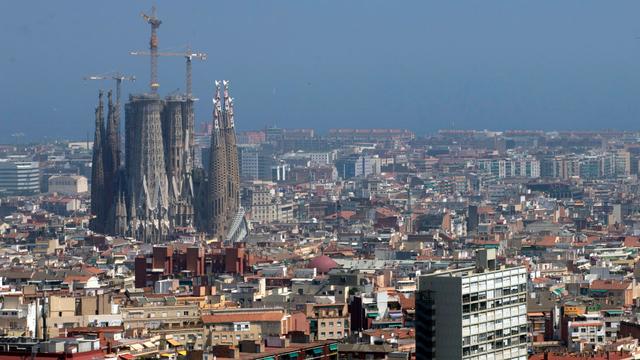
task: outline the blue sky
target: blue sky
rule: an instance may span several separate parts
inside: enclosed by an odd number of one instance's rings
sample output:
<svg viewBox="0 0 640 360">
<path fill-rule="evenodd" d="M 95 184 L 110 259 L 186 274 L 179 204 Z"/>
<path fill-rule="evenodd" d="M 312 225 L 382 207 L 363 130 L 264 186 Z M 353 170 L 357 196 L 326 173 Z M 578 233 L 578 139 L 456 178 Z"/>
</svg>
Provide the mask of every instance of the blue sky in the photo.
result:
<svg viewBox="0 0 640 360">
<path fill-rule="evenodd" d="M 242 130 L 274 125 L 282 127 L 406 127 L 423 134 L 442 128 L 506 129 L 639 129 L 640 111 L 640 1 L 545 0 L 533 1 L 328 0 L 234 1 L 157 1 L 158 15 L 163 21 L 159 31 L 160 50 L 178 50 L 187 44 L 210 55 L 206 62 L 194 62 L 194 94 L 201 99 L 195 110 L 198 123 L 210 120 L 213 79 L 230 79 L 236 103 L 237 125 Z M 82 76 L 118 70 L 138 76 L 138 82 L 124 85 L 126 93 L 146 91 L 148 80 L 148 58 L 128 56 L 130 50 L 147 50 L 149 29 L 138 14 L 151 8 L 152 1 L 69 1 L 2 1 L 0 9 L 0 141 L 11 141 L 11 133 L 23 132 L 26 138 L 84 138 L 93 131 L 93 112 L 98 88 L 112 86 L 110 82 L 83 82 Z M 184 61 L 180 58 L 160 58 L 159 75 L 162 95 L 184 86 Z"/>
</svg>

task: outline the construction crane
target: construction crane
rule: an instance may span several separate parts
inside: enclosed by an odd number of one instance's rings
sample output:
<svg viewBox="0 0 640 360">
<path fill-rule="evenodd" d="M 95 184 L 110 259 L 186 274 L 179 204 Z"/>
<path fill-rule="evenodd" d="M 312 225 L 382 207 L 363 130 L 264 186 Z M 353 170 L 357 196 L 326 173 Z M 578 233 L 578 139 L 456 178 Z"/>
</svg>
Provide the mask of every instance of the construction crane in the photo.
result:
<svg viewBox="0 0 640 360">
<path fill-rule="evenodd" d="M 206 60 L 208 55 L 205 53 L 192 51 L 189 47 L 185 52 L 156 52 L 155 56 L 180 56 L 186 58 L 186 92 L 187 98 L 191 99 L 192 93 L 192 59 Z M 133 51 L 129 55 L 150 56 L 148 55 L 154 56 L 152 53 L 148 52 L 141 51 L 137 52 Z"/>
<path fill-rule="evenodd" d="M 151 34 L 149 46 L 150 52 L 149 51 L 150 59 L 151 70 L 150 77 L 150 85 L 151 93 L 156 94 L 159 86 L 158 79 L 157 69 L 158 53 L 158 40 L 157 31 L 162 22 L 156 16 L 156 9 L 154 5 L 151 10 L 151 16 L 141 12 L 141 15 L 146 22 L 151 25 Z"/>
<path fill-rule="evenodd" d="M 116 104 L 120 105 L 121 93 L 121 87 L 122 81 L 134 81 L 136 80 L 135 76 L 128 76 L 118 72 L 113 74 L 101 75 L 93 75 L 84 77 L 84 80 L 116 80 Z"/>
</svg>

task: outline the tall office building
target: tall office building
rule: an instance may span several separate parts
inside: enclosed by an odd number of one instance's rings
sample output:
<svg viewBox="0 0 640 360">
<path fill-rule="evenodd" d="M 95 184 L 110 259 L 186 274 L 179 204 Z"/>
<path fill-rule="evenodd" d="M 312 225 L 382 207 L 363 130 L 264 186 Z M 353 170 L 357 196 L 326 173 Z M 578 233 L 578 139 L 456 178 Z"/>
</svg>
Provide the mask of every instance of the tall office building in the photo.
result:
<svg viewBox="0 0 640 360">
<path fill-rule="evenodd" d="M 242 145 L 238 147 L 238 158 L 240 170 L 240 178 L 243 180 L 272 180 L 272 169 L 276 164 L 273 146 L 269 144 L 253 145 Z"/>
<path fill-rule="evenodd" d="M 473 267 L 438 272 L 420 277 L 416 301 L 416 353 L 417 359 L 457 360 L 462 359 L 476 360 L 485 359 L 505 360 L 510 359 L 527 359 L 527 320 L 526 315 L 527 281 L 526 269 L 522 267 L 497 267 L 494 248 L 477 252 L 477 265 Z"/>
<path fill-rule="evenodd" d="M 18 161 L 2 159 L 0 162 L 0 193 L 5 192 L 8 194 L 17 195 L 29 195 L 38 194 L 40 191 L 40 168 L 38 162 L 24 161 Z"/>
<path fill-rule="evenodd" d="M 334 163 L 339 177 L 342 179 L 350 179 L 356 177 L 365 177 L 374 173 L 375 168 L 373 158 L 369 155 L 352 154 L 339 159 Z"/>
<path fill-rule="evenodd" d="M 468 207 L 467 214 L 467 225 L 466 223 L 468 233 L 473 233 L 477 232 L 477 230 L 479 223 L 479 219 L 478 206 L 476 205 L 471 205 L 471 203 Z"/>
</svg>

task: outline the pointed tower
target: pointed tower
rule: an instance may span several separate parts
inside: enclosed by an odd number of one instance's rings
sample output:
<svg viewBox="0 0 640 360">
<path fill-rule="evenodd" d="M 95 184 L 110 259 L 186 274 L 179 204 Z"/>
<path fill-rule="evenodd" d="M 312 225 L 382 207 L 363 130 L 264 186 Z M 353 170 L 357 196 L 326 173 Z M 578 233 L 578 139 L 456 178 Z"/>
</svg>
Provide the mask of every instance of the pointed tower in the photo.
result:
<svg viewBox="0 0 640 360">
<path fill-rule="evenodd" d="M 229 81 L 223 80 L 224 92 L 224 103 L 223 116 L 222 133 L 224 134 L 227 176 L 228 180 L 227 189 L 228 207 L 227 220 L 230 222 L 237 212 L 239 207 L 239 188 L 240 184 L 239 173 L 238 155 L 237 151 L 233 107 L 233 100 L 229 95 Z"/>
<path fill-rule="evenodd" d="M 129 210 L 128 213 L 129 217 L 128 232 L 128 236 L 135 238 L 139 237 L 138 236 L 139 225 L 138 220 L 136 207 L 135 200 L 135 192 L 133 192 L 130 197 L 131 203 L 127 205 Z M 125 206 L 127 206 L 126 201 L 125 202 Z"/>
<path fill-rule="evenodd" d="M 213 100 L 214 111 L 213 112 L 213 128 L 211 142 L 210 153 L 208 187 L 208 232 L 213 236 L 221 238 L 225 235 L 228 214 L 227 193 L 227 186 L 228 182 L 227 173 L 227 165 L 224 138 L 221 133 L 220 124 L 220 120 L 222 113 L 222 109 L 220 101 L 220 83 L 216 81 L 216 94 Z"/>
<path fill-rule="evenodd" d="M 105 187 L 104 193 L 105 209 L 107 211 L 105 223 L 105 231 L 110 233 L 114 231 L 115 227 L 117 191 L 116 186 L 116 181 L 120 165 L 119 134 L 119 127 L 117 114 L 117 109 L 112 100 L 112 93 L 110 90 L 107 95 L 108 99 L 107 104 L 108 113 L 107 118 L 106 132 L 103 145 L 104 147 L 103 156 Z"/>
<path fill-rule="evenodd" d="M 125 104 L 126 124 L 126 148 L 125 155 L 126 193 L 129 197 L 128 202 L 128 213 L 132 215 L 132 208 L 136 206 L 137 226 L 142 230 L 139 240 L 151 243 L 162 243 L 164 234 L 168 234 L 168 229 L 159 230 L 160 227 L 168 227 L 169 190 L 165 164 L 164 145 L 161 122 L 161 114 L 163 103 L 157 95 L 143 94 L 139 95 L 131 95 L 129 103 Z"/>
<path fill-rule="evenodd" d="M 127 214 L 126 209 L 124 194 L 120 192 L 116 202 L 115 211 L 115 234 L 123 236 L 127 234 L 128 230 Z"/>
<path fill-rule="evenodd" d="M 105 157 L 105 171 L 115 176 L 120 167 L 120 138 L 119 129 L 120 125 L 119 123 L 118 104 L 114 104 L 112 100 L 112 92 L 108 91 L 108 112 L 106 132 Z"/>
<path fill-rule="evenodd" d="M 103 143 L 104 116 L 103 113 L 103 92 L 99 91 L 99 102 L 95 112 L 95 131 L 93 148 L 91 190 L 91 212 L 92 216 L 91 223 L 91 229 L 96 232 L 103 233 L 105 229 L 105 218 L 106 214 L 105 203 L 105 181 Z"/>
</svg>

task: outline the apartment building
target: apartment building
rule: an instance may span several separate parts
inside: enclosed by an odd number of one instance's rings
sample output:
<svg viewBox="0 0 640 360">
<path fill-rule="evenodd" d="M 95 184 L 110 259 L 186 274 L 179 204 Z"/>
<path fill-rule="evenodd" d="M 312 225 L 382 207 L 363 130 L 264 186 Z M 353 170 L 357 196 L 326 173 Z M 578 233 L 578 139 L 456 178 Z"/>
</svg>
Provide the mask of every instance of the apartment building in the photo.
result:
<svg viewBox="0 0 640 360">
<path fill-rule="evenodd" d="M 327 304 L 321 303 L 314 303 L 312 304 L 305 304 L 305 313 L 309 319 L 310 331 L 313 336 L 318 340 L 336 340 L 346 338 L 350 333 L 350 316 L 347 303 L 331 303 Z"/>
<path fill-rule="evenodd" d="M 476 252 L 477 266 L 447 271 L 438 272 L 420 277 L 416 303 L 416 351 L 417 359 L 503 359 L 527 359 L 527 275 L 525 267 L 497 267 L 495 249 L 488 249 Z"/>
<path fill-rule="evenodd" d="M 144 336 L 152 332 L 157 333 L 161 330 L 176 329 L 194 328 L 200 323 L 200 313 L 199 302 L 195 301 L 191 302 L 180 302 L 172 296 L 155 297 L 142 297 L 134 299 L 134 301 L 121 309 L 124 328 L 127 336 L 137 337 Z M 194 332 L 196 337 L 198 332 Z"/>
<path fill-rule="evenodd" d="M 216 310 L 207 315 L 202 315 L 202 321 L 204 329 L 205 342 L 206 346 L 224 345 L 237 345 L 242 341 L 253 341 L 257 343 L 261 343 L 265 337 L 279 337 L 288 333 L 289 329 L 289 320 L 290 316 L 281 308 L 246 308 L 242 309 L 234 309 Z"/>
<path fill-rule="evenodd" d="M 600 319 L 600 314 L 584 314 L 576 321 L 568 321 L 568 336 L 566 340 L 568 349 L 572 351 L 581 351 L 597 349 L 604 346 L 606 339 L 605 322 Z"/>
</svg>

